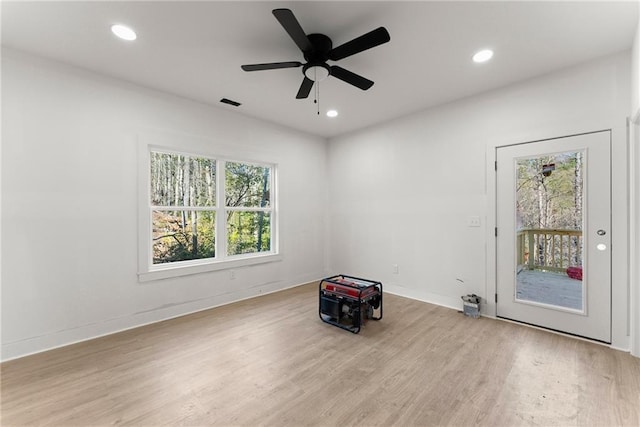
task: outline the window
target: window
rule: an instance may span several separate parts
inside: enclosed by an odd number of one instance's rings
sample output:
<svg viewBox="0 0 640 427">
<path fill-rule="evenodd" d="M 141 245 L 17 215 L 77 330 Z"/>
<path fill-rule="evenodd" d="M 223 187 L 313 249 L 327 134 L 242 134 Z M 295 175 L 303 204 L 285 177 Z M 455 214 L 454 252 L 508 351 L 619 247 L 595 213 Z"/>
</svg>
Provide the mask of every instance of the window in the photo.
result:
<svg viewBox="0 0 640 427">
<path fill-rule="evenodd" d="M 142 282 L 146 273 L 161 272 L 171 270 L 171 274 L 151 275 L 147 280 L 263 262 L 269 257 L 278 254 L 275 249 L 274 192 L 274 165 L 226 160 L 156 148 L 147 148 L 147 158 L 145 184 L 145 218 L 141 217 L 142 230 L 146 230 L 144 239 L 140 272 Z"/>
<path fill-rule="evenodd" d="M 225 192 L 227 247 L 227 255 L 235 255 L 268 251 L 271 251 L 271 208 L 270 203 L 271 183 L 271 168 L 263 166 L 234 162 L 225 162 Z"/>
<path fill-rule="evenodd" d="M 152 264 L 159 264 L 209 258 L 215 258 L 216 180 L 216 160 L 208 158 L 152 151 L 150 155 L 150 198 L 152 222 Z"/>
</svg>

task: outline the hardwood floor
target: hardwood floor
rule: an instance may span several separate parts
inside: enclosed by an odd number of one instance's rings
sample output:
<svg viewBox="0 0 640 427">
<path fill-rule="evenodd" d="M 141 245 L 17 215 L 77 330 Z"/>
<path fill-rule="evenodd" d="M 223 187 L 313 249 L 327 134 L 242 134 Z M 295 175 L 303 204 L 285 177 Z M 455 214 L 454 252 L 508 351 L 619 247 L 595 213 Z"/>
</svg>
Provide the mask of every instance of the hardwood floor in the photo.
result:
<svg viewBox="0 0 640 427">
<path fill-rule="evenodd" d="M 358 336 L 321 322 L 317 315 L 317 286 L 311 284 L 1 364 L 1 425 L 290 425 L 587 425 L 591 426 L 640 425 L 640 358 L 598 345 L 506 322 L 484 318 L 470 319 L 454 310 L 385 294 L 383 320 L 368 323 Z"/>
</svg>

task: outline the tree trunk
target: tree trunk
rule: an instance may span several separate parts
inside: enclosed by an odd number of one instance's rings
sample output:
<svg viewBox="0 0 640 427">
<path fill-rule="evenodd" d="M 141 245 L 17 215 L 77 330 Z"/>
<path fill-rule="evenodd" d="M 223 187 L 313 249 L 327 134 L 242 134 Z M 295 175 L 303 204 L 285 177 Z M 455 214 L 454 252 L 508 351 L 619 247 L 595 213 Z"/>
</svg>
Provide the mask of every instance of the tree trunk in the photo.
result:
<svg viewBox="0 0 640 427">
<path fill-rule="evenodd" d="M 545 192 L 544 181 L 544 177 L 540 171 L 537 176 L 536 185 L 538 216 L 538 228 L 542 229 L 546 228 Z M 545 266 L 545 240 L 543 235 L 538 235 L 538 262 L 540 266 Z M 541 170 L 542 162 L 538 161 L 539 170 Z"/>
<path fill-rule="evenodd" d="M 583 194 L 582 157 L 582 152 L 576 152 L 576 159 L 574 175 L 574 198 L 575 202 L 574 223 L 574 228 L 581 231 L 583 227 Z M 575 248 L 574 254 L 573 265 L 582 265 L 582 250 L 579 238 L 575 238 L 573 243 Z"/>
</svg>

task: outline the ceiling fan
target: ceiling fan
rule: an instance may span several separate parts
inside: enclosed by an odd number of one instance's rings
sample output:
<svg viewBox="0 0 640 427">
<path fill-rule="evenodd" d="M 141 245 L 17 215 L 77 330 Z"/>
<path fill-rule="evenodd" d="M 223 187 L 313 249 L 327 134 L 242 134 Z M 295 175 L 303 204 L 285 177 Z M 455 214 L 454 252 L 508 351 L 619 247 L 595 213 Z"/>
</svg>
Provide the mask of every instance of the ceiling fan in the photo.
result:
<svg viewBox="0 0 640 427">
<path fill-rule="evenodd" d="M 302 52 L 306 63 L 295 61 L 245 65 L 240 66 L 245 71 L 255 71 L 302 67 L 304 78 L 296 96 L 297 100 L 307 98 L 315 82 L 323 80 L 330 75 L 363 90 L 370 89 L 374 82 L 339 66 L 326 64 L 328 60 L 337 61 L 390 41 L 390 35 L 384 27 L 380 27 L 341 45 L 333 49 L 331 38 L 323 34 L 306 34 L 290 9 L 274 9 L 272 13 L 280 23 Z"/>
</svg>

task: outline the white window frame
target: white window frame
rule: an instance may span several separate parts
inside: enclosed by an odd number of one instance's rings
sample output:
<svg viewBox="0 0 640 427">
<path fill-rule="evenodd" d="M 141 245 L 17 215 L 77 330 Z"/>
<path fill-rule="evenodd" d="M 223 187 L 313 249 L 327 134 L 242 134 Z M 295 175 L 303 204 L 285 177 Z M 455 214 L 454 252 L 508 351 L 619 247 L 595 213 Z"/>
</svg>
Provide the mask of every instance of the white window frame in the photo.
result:
<svg viewBox="0 0 640 427">
<path fill-rule="evenodd" d="M 277 164 L 272 162 L 241 159 L 218 155 L 195 144 L 186 143 L 184 148 L 178 148 L 167 145 L 153 144 L 151 140 L 157 140 L 158 138 L 141 137 L 138 146 L 138 281 L 143 282 L 242 267 L 252 265 L 280 261 L 282 257 L 279 252 L 277 209 Z M 150 164 L 152 151 L 170 154 L 178 154 L 196 157 L 204 157 L 216 160 L 216 205 L 211 207 L 185 208 L 199 210 L 216 211 L 216 219 L 215 258 L 210 258 L 159 264 L 153 264 L 152 231 L 152 216 L 153 208 L 150 201 Z M 270 168 L 270 200 L 268 208 L 250 207 L 226 207 L 224 190 L 226 162 L 242 163 Z M 226 213 L 231 210 L 240 211 L 269 211 L 271 224 L 271 251 L 234 255 L 227 255 L 227 234 Z M 175 210 L 184 210 L 178 206 Z"/>
</svg>

